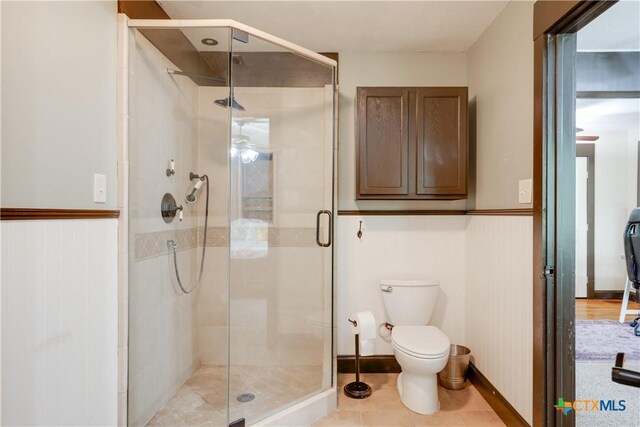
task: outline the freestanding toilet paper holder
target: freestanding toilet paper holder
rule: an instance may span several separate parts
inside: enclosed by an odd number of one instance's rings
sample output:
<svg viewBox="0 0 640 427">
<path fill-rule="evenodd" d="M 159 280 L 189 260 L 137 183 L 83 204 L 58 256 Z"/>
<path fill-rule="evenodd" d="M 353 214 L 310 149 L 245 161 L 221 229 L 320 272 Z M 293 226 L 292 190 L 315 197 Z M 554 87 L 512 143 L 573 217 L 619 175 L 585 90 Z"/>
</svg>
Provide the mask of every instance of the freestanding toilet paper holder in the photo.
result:
<svg viewBox="0 0 640 427">
<path fill-rule="evenodd" d="M 357 399 L 363 399 L 370 396 L 372 393 L 371 387 L 367 384 L 360 381 L 360 351 L 359 334 L 355 334 L 355 370 L 356 380 L 344 386 L 344 392 L 346 396 Z M 354 327 L 358 326 L 356 320 L 348 319 Z"/>
</svg>

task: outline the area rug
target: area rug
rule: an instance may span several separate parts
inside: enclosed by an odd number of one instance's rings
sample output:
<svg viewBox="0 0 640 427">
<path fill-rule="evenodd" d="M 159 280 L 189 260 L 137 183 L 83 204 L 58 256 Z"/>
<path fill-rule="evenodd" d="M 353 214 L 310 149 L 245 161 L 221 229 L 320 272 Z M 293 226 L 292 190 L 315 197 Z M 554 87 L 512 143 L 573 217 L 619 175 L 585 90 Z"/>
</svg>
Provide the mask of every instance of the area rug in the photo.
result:
<svg viewBox="0 0 640 427">
<path fill-rule="evenodd" d="M 640 360 L 640 337 L 634 336 L 634 328 L 630 327 L 628 323 L 621 323 L 611 320 L 577 320 L 575 328 L 575 359 L 583 361 L 611 361 L 613 365 L 617 352 L 624 352 L 626 360 Z"/>
<path fill-rule="evenodd" d="M 614 363 L 602 362 L 576 362 L 576 383 L 575 400 L 612 400 L 616 402 L 616 408 L 621 409 L 620 401 L 624 400 L 625 410 L 621 411 L 602 410 L 598 411 L 588 410 L 576 411 L 576 427 L 591 426 L 598 427 L 612 426 L 619 427 L 640 426 L 640 389 L 611 382 L 611 368 Z M 640 370 L 640 362 L 636 361 L 625 363 L 625 369 Z"/>
</svg>

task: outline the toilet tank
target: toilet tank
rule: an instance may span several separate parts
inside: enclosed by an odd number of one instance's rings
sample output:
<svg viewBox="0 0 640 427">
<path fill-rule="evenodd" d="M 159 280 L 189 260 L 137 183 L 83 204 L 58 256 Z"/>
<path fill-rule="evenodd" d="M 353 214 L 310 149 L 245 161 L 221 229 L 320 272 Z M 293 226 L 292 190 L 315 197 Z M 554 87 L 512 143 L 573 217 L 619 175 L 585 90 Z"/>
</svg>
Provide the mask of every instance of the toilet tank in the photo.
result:
<svg viewBox="0 0 640 427">
<path fill-rule="evenodd" d="M 380 290 L 382 294 L 385 308 L 390 323 L 395 326 L 402 325 L 426 325 L 430 320 L 433 313 L 438 296 L 439 290 L 439 285 L 438 281 L 430 279 L 421 279 L 419 280 L 382 280 L 380 284 Z"/>
</svg>

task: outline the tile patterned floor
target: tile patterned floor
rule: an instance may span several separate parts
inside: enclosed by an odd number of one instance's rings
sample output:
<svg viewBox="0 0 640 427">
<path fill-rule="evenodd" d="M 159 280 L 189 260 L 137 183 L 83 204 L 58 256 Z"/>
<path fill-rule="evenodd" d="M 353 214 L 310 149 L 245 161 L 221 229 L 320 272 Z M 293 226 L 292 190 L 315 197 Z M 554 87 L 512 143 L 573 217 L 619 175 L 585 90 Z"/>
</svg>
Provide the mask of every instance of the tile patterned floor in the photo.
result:
<svg viewBox="0 0 640 427">
<path fill-rule="evenodd" d="M 249 425 L 258 417 L 262 418 L 267 414 L 290 402 L 312 393 L 320 388 L 322 370 L 320 366 L 275 367 L 269 366 L 233 366 L 231 372 L 231 394 L 232 398 L 230 408 L 231 419 L 245 418 Z M 174 427 L 183 426 L 225 426 L 227 418 L 227 368 L 223 366 L 210 366 L 202 365 L 185 383 L 176 393 L 154 416 L 146 425 L 151 427 L 160 426 Z M 242 393 L 253 393 L 256 399 L 247 403 L 240 403 L 235 398 Z"/>
<path fill-rule="evenodd" d="M 227 396 L 227 368 L 202 366 L 185 383 L 176 393 L 154 416 L 147 424 L 147 426 L 220 426 L 225 424 L 227 416 L 226 410 Z"/>
<path fill-rule="evenodd" d="M 505 426 L 472 384 L 459 392 L 439 388 L 441 409 L 436 415 L 427 416 L 416 414 L 405 407 L 400 400 L 396 388 L 397 374 L 363 374 L 361 378 L 373 388 L 372 396 L 364 400 L 349 399 L 341 392 L 345 384 L 353 380 L 353 375 L 339 374 L 338 379 L 338 410 L 318 422 L 313 426 L 383 426 L 387 427 L 398 426 L 418 427 L 425 426 Z M 254 401 L 242 404 L 233 399 L 231 403 L 232 419 L 244 417 L 251 423 L 251 418 L 273 410 L 295 399 L 317 390 L 320 385 L 313 380 L 321 377 L 320 368 L 306 367 L 282 368 L 242 367 L 231 371 L 232 397 L 245 391 L 257 395 Z M 149 422 L 146 426 L 226 426 L 227 383 L 226 378 L 227 372 L 225 367 L 202 366 L 193 375 Z"/>
<path fill-rule="evenodd" d="M 345 384 L 353 380 L 353 375 L 339 375 L 338 376 L 339 395 L 338 400 L 338 410 L 313 425 L 334 427 L 347 426 L 406 426 L 410 427 L 433 426 L 504 426 L 504 424 L 478 392 L 472 385 L 468 385 L 465 389 L 457 391 L 451 391 L 440 387 L 439 392 L 441 408 L 437 414 L 426 416 L 415 413 L 406 408 L 401 402 L 396 389 L 397 374 L 362 374 L 362 380 L 368 383 L 373 389 L 373 394 L 368 398 L 361 400 L 350 399 L 343 394 L 342 388 Z"/>
</svg>

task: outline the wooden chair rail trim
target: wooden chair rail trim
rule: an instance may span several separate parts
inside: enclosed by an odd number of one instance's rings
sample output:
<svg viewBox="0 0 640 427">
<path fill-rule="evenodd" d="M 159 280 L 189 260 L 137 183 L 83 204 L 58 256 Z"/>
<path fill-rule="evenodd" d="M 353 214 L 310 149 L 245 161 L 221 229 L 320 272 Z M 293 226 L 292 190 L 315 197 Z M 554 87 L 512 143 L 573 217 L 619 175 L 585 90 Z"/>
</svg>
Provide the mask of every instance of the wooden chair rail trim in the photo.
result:
<svg viewBox="0 0 640 427">
<path fill-rule="evenodd" d="M 471 215 L 494 216 L 532 216 L 534 211 L 530 208 L 524 209 L 495 209 L 473 210 L 338 210 L 337 214 L 347 216 L 358 216 L 362 215 L 379 216 L 426 216 L 449 215 Z"/>
<path fill-rule="evenodd" d="M 97 210 L 75 209 L 58 209 L 36 208 L 0 208 L 0 220 L 4 221 L 9 220 L 50 220 L 73 219 L 118 219 L 120 215 L 120 210 Z"/>
</svg>

